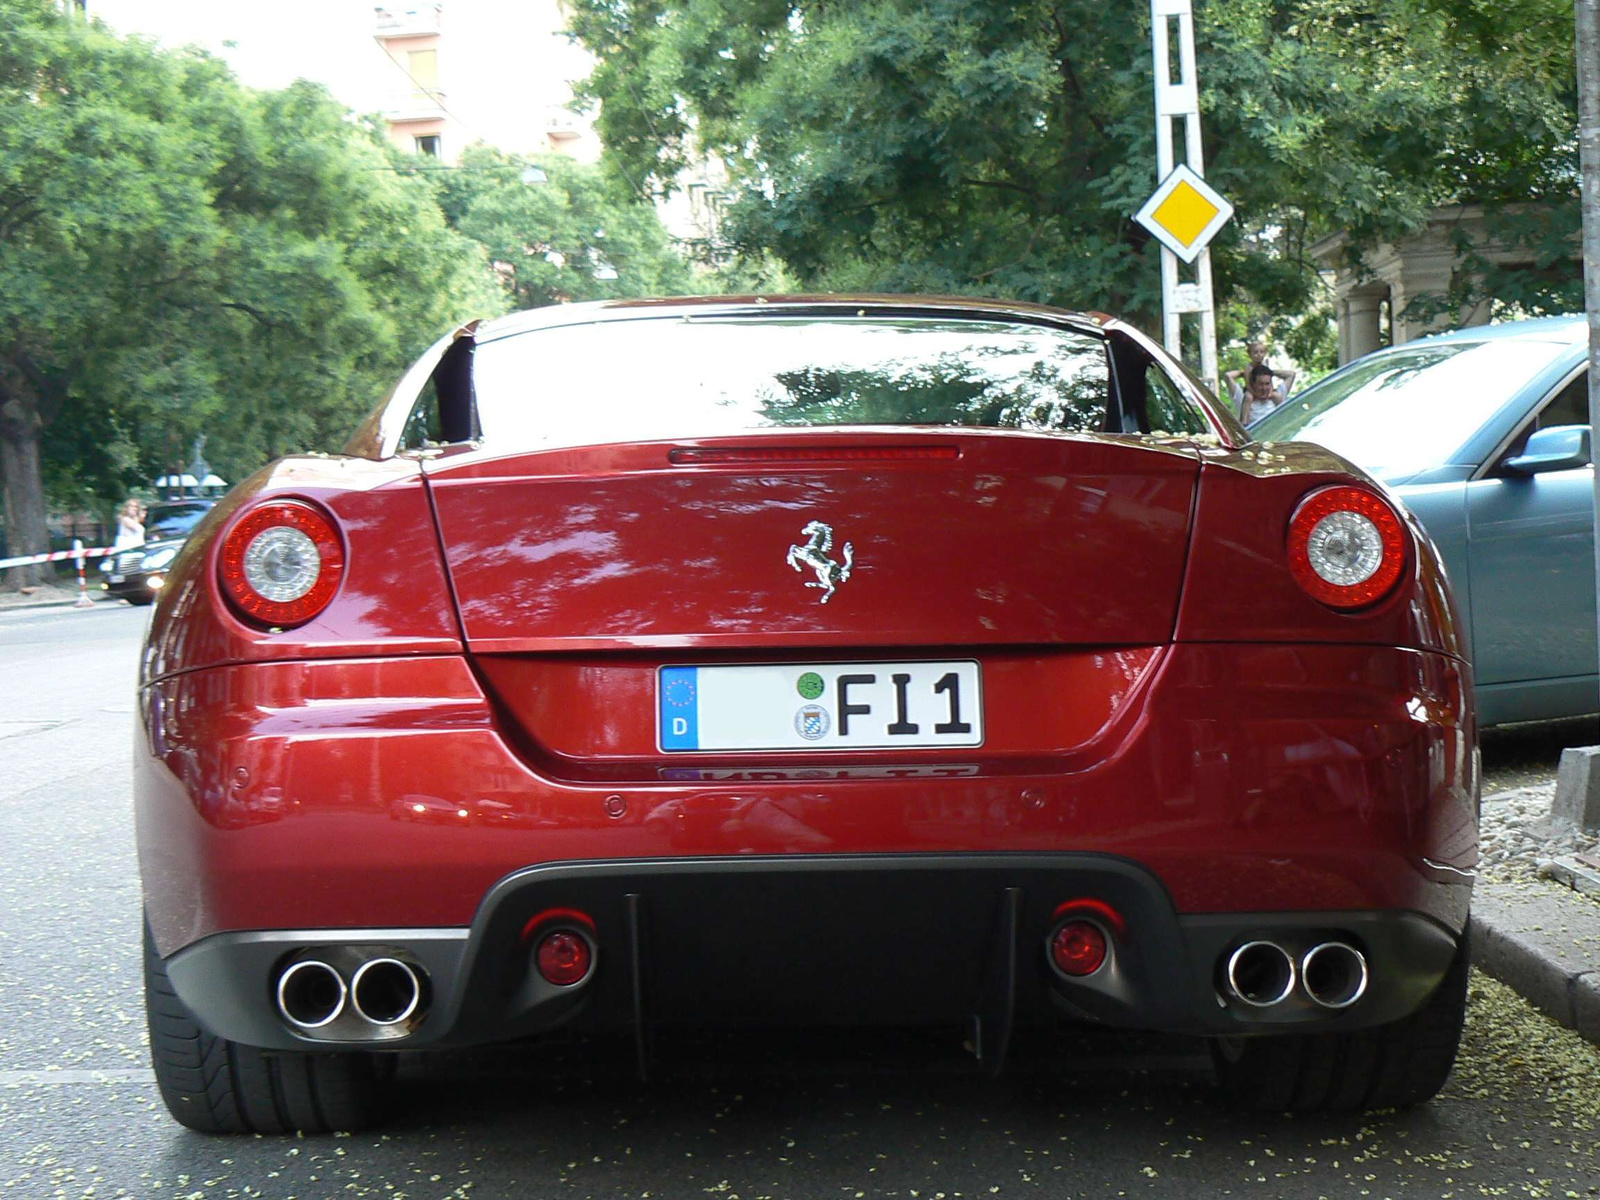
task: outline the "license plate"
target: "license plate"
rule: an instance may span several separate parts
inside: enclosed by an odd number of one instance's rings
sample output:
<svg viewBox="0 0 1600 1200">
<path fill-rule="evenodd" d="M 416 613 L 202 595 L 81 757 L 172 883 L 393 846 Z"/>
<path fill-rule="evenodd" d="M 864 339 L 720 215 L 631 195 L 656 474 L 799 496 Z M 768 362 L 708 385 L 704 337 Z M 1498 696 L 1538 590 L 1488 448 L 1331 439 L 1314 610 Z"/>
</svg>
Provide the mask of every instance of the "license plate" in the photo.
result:
<svg viewBox="0 0 1600 1200">
<path fill-rule="evenodd" d="M 109 581 L 112 583 L 119 583 L 124 582 L 126 576 L 114 573 L 109 576 Z"/>
<path fill-rule="evenodd" d="M 658 735 L 660 748 L 665 752 L 968 747 L 983 745 L 981 671 L 976 661 L 748 665 L 699 667 L 669 666 L 658 670 Z"/>
<path fill-rule="evenodd" d="M 731 782 L 750 783 L 796 781 L 884 780 L 893 779 L 934 779 L 976 776 L 981 771 L 977 764 L 933 764 L 870 766 L 753 767 L 740 769 L 660 768 L 659 775 L 664 781 L 683 782 Z"/>
</svg>

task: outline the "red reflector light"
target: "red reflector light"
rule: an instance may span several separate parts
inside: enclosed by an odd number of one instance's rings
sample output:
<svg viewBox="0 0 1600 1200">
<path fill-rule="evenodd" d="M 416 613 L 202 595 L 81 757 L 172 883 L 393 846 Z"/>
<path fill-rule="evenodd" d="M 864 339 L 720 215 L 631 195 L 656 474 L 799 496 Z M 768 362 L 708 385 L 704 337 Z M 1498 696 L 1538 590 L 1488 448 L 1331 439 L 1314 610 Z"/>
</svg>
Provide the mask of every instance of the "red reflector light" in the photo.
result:
<svg viewBox="0 0 1600 1200">
<path fill-rule="evenodd" d="M 523 944 L 527 944 L 531 938 L 541 927 L 558 923 L 578 925 L 592 934 L 596 928 L 594 920 L 587 914 L 577 909 L 556 907 L 543 910 L 525 922 L 520 937 Z"/>
<path fill-rule="evenodd" d="M 796 465 L 865 461 L 958 460 L 961 456 L 960 448 L 953 446 L 879 446 L 872 447 L 677 447 L 668 452 L 669 461 L 676 465 Z"/>
<path fill-rule="evenodd" d="M 1126 921 L 1117 909 L 1105 901 L 1092 898 L 1079 898 L 1064 902 L 1056 907 L 1052 920 L 1061 920 L 1071 916 L 1091 915 L 1103 926 L 1120 938 L 1126 931 Z"/>
<path fill-rule="evenodd" d="M 548 934 L 539 942 L 535 954 L 537 967 L 541 976 L 554 986 L 568 986 L 580 982 L 589 974 L 593 960 L 593 952 L 586 938 L 574 931 L 557 930 Z"/>
<path fill-rule="evenodd" d="M 223 539 L 219 561 L 220 582 L 227 597 L 242 614 L 263 625 L 284 628 L 305 624 L 323 610 L 336 594 L 345 563 L 343 544 L 332 518 L 308 502 L 293 500 L 270 501 L 250 510 L 236 520 Z"/>
<path fill-rule="evenodd" d="M 1401 576 L 1407 554 L 1407 537 L 1402 519 L 1386 501 L 1364 488 L 1332 485 L 1305 496 L 1291 518 L 1287 544 L 1288 564 L 1295 580 L 1309 596 L 1335 609 L 1354 609 L 1371 605 L 1393 591 Z"/>
<path fill-rule="evenodd" d="M 1107 956 L 1107 939 L 1099 926 L 1089 921 L 1073 920 L 1061 924 L 1050 937 L 1050 949 L 1052 960 L 1057 969 L 1066 975 L 1078 977 L 1090 975 L 1102 966 Z"/>
</svg>

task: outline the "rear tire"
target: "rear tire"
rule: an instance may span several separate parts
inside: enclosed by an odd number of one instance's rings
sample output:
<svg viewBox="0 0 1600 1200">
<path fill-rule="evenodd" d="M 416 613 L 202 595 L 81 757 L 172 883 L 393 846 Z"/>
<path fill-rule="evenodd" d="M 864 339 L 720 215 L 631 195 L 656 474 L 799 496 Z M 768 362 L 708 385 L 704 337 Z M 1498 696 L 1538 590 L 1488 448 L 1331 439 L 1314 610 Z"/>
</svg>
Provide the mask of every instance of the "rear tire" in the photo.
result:
<svg viewBox="0 0 1600 1200">
<path fill-rule="evenodd" d="M 1270 1112 L 1348 1111 L 1416 1105 L 1432 1098 L 1445 1084 L 1457 1055 L 1465 1014 L 1470 963 L 1470 926 L 1463 933 L 1455 958 L 1436 991 L 1416 1013 L 1392 1024 L 1349 1033 L 1272 1036 L 1212 1041 L 1212 1056 L 1222 1088 L 1237 1103 L 1252 1110 Z"/>
<path fill-rule="evenodd" d="M 386 1108 L 384 1100 L 392 1059 L 361 1053 L 313 1053 L 269 1051 L 232 1042 L 209 1034 L 194 1019 L 172 987 L 146 921 L 144 932 L 144 979 L 152 1064 L 162 1099 L 172 1116 L 182 1125 L 202 1133 L 257 1134 L 314 1133 L 358 1130 L 380 1121 Z"/>
</svg>

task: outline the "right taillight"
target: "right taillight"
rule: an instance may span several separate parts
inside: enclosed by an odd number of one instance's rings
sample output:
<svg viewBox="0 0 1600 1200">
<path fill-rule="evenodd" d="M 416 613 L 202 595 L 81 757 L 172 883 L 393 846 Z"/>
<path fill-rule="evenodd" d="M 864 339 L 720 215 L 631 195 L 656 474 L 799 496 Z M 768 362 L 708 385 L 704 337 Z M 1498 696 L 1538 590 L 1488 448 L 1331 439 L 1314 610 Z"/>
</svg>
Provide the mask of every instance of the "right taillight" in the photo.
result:
<svg viewBox="0 0 1600 1200">
<path fill-rule="evenodd" d="M 218 572 L 224 592 L 243 615 L 269 627 L 286 628 L 306 623 L 323 610 L 335 595 L 344 567 L 344 546 L 332 518 L 309 502 L 278 499 L 253 508 L 236 521 L 223 538 Z"/>
<path fill-rule="evenodd" d="M 1290 571 L 1301 588 L 1316 600 L 1330 607 L 1347 610 L 1368 606 L 1388 595 L 1399 581 L 1406 561 L 1408 538 L 1401 518 L 1385 500 L 1364 488 L 1337 485 L 1320 489 L 1305 496 L 1291 518 L 1287 546 Z"/>
</svg>

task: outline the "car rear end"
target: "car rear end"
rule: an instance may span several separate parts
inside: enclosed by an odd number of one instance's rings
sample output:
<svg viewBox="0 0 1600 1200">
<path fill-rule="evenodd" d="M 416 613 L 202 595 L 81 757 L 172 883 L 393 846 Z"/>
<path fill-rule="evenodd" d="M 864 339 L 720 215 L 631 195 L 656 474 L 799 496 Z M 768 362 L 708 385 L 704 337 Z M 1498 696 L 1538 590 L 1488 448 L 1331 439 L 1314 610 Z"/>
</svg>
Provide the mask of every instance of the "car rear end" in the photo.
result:
<svg viewBox="0 0 1600 1200">
<path fill-rule="evenodd" d="M 1386 1029 L 1421 1009 L 1459 959 L 1476 848 L 1474 726 L 1448 595 L 1428 542 L 1380 489 L 1316 447 L 1255 447 L 1158 350 L 1115 321 L 950 302 L 808 301 L 571 309 L 479 327 L 435 349 L 342 459 L 286 461 L 237 491 L 172 577 L 147 645 L 138 790 L 141 860 L 154 943 L 181 1001 L 223 1039 L 287 1052 L 478 1044 L 579 1023 L 646 1034 L 681 1024 L 931 1024 L 959 1029 L 984 1063 L 998 1067 L 1014 1027 L 1070 1019 L 1228 1038 Z"/>
</svg>

